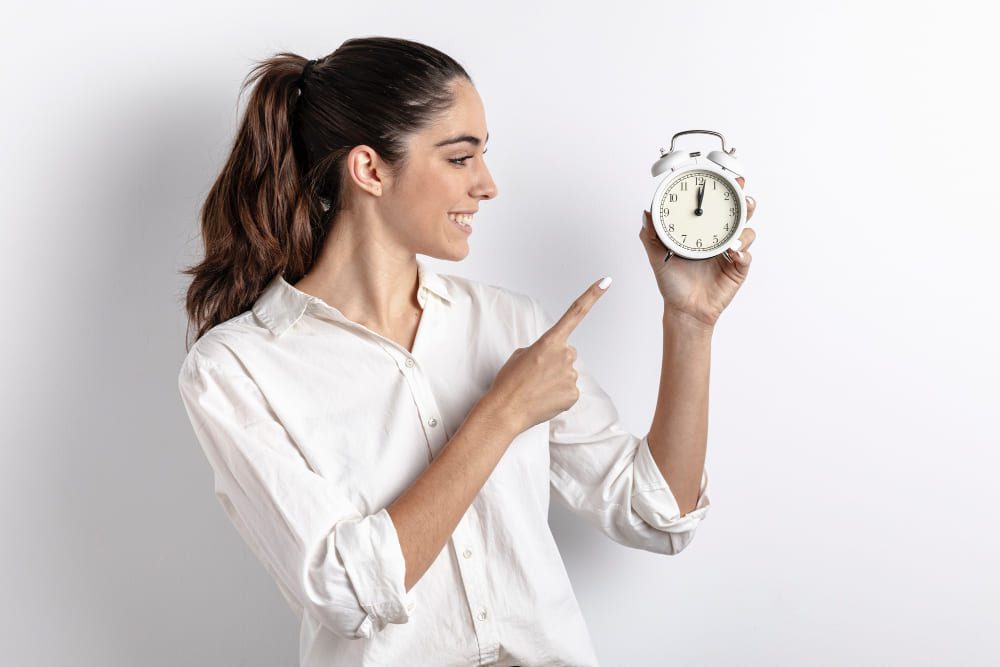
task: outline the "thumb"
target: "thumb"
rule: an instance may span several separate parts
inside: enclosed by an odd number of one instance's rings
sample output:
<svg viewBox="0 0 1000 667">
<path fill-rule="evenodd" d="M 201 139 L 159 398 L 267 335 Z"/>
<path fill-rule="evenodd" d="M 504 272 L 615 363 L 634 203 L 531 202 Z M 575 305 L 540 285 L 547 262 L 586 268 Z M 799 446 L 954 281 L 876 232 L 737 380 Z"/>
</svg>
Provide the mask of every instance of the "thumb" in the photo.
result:
<svg viewBox="0 0 1000 667">
<path fill-rule="evenodd" d="M 659 251 L 665 247 L 657 235 L 653 227 L 651 213 L 643 209 L 642 216 L 642 228 L 640 231 L 640 237 L 647 251 Z"/>
</svg>

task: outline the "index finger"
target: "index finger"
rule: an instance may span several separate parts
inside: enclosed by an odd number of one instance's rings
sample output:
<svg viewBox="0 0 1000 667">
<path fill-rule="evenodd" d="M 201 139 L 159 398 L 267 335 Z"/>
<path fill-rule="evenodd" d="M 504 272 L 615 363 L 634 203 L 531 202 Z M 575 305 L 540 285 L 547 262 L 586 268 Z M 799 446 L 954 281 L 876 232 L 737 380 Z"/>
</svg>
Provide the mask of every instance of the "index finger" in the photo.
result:
<svg viewBox="0 0 1000 667">
<path fill-rule="evenodd" d="M 611 281 L 612 277 L 608 276 L 594 283 L 574 301 L 563 315 L 542 337 L 548 338 L 564 343 L 572 332 L 589 312 L 594 303 L 604 294 Z"/>
</svg>

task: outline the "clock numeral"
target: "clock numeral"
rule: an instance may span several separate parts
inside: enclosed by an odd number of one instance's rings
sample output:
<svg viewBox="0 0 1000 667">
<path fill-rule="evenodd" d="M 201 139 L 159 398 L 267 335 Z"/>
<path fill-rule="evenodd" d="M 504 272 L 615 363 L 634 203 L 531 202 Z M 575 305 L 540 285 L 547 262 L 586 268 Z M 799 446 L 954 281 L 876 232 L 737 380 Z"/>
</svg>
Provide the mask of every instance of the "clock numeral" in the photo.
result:
<svg viewBox="0 0 1000 667">
<path fill-rule="evenodd" d="M 668 231 L 672 233 L 675 229 L 674 224 L 671 223 L 668 227 Z"/>
<path fill-rule="evenodd" d="M 680 183 L 680 191 L 687 191 L 688 187 L 687 189 L 688 182 L 687 181 Z"/>
<path fill-rule="evenodd" d="M 718 181 L 713 180 L 713 191 L 716 190 L 717 182 Z"/>
<path fill-rule="evenodd" d="M 731 192 L 727 191 L 725 192 L 724 193 L 724 201 L 729 201 L 730 199 L 730 193 Z"/>
<path fill-rule="evenodd" d="M 717 235 L 713 235 L 713 245 L 714 245 L 718 244 L 719 240 Z"/>
<path fill-rule="evenodd" d="M 728 223 L 727 223 L 725 224 L 724 225 L 724 229 L 726 232 L 730 231 L 730 229 Z"/>
<path fill-rule="evenodd" d="M 673 193 L 670 193 L 668 198 L 668 202 L 672 203 L 677 201 L 677 195 Z"/>
<path fill-rule="evenodd" d="M 698 185 L 704 185 L 705 181 L 705 177 L 701 176 L 696 176 L 695 179 L 695 184 Z"/>
<path fill-rule="evenodd" d="M 685 242 L 686 244 L 686 234 L 682 235 L 682 242 Z"/>
<path fill-rule="evenodd" d="M 735 216 L 736 214 L 736 209 L 735 207 L 731 207 L 730 210 L 730 216 Z"/>
<path fill-rule="evenodd" d="M 665 217 L 669 216 L 670 212 L 670 210 L 669 208 L 665 208 L 664 210 L 663 208 L 663 216 Z"/>
<path fill-rule="evenodd" d="M 700 248 L 702 247 L 702 240 L 700 237 L 697 241 L 697 247 Z"/>
</svg>

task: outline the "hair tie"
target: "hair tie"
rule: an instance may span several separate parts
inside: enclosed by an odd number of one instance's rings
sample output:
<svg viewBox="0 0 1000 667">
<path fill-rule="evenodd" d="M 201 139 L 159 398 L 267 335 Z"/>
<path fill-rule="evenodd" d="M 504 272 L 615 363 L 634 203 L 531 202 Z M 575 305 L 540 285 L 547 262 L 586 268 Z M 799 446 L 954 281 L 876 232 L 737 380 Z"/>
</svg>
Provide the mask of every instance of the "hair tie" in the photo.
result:
<svg viewBox="0 0 1000 667">
<path fill-rule="evenodd" d="M 316 59 L 311 59 L 306 63 L 301 72 L 299 76 L 296 80 L 296 84 L 301 88 L 303 82 L 309 71 L 312 67 L 317 61 Z"/>
</svg>

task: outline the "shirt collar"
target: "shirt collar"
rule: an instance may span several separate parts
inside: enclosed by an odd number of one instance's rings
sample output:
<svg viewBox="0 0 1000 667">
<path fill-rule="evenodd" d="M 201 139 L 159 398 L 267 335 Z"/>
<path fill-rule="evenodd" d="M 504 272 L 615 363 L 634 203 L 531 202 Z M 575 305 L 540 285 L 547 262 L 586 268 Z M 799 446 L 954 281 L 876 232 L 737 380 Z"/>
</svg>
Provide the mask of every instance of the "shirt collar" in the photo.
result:
<svg viewBox="0 0 1000 667">
<path fill-rule="evenodd" d="M 270 282 L 252 306 L 252 311 L 258 318 L 274 335 L 279 336 L 298 321 L 310 305 L 328 308 L 330 306 L 318 298 L 299 290 L 285 280 L 284 276 L 279 272 Z M 418 300 L 422 309 L 426 303 L 425 290 L 430 291 L 450 304 L 452 299 L 445 280 L 440 275 L 433 271 L 421 260 L 417 258 L 418 276 Z"/>
</svg>

